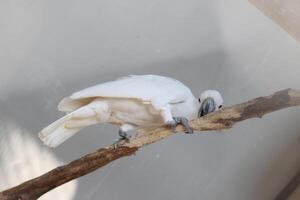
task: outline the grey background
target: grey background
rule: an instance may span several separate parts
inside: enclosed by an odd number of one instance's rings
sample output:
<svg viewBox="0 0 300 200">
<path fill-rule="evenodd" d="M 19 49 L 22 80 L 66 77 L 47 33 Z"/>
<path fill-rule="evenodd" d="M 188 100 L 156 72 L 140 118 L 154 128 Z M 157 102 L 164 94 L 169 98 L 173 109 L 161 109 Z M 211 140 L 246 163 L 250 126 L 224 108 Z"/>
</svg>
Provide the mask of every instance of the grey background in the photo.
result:
<svg viewBox="0 0 300 200">
<path fill-rule="evenodd" d="M 63 115 L 57 111 L 56 106 L 61 98 L 83 88 L 129 74 L 159 74 L 174 77 L 190 86 L 195 95 L 208 88 L 217 89 L 222 92 L 227 106 L 261 95 L 266 95 L 278 90 L 290 87 L 299 89 L 300 78 L 300 45 L 286 33 L 246 1 L 198 0 L 164 0 L 141 1 L 137 0 L 91 0 L 87 1 L 73 0 L 26 0 L 0 0 L 0 123 L 12 122 L 36 135 L 42 128 Z M 230 130 L 222 132 L 205 132 L 188 136 L 177 135 L 142 149 L 134 156 L 119 160 L 95 172 L 80 179 L 75 200 L 105 199 L 109 200 L 120 199 L 188 199 L 263 200 L 272 199 L 300 167 L 300 122 L 300 108 L 292 108 L 273 113 L 261 119 L 253 119 L 239 124 Z M 55 155 L 66 162 L 70 161 L 107 144 L 114 142 L 117 138 L 117 128 L 110 125 L 101 125 L 87 128 L 55 150 Z"/>
</svg>

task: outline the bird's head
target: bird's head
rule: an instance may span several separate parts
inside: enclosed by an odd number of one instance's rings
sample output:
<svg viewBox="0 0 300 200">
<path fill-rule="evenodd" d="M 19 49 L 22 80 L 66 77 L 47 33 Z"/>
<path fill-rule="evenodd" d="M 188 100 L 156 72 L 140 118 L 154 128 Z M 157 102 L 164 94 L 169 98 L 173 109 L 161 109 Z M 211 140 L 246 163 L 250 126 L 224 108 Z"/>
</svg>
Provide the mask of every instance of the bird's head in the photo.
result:
<svg viewBox="0 0 300 200">
<path fill-rule="evenodd" d="M 210 113 L 217 110 L 221 109 L 223 105 L 223 99 L 221 95 L 218 91 L 214 90 L 207 90 L 203 92 L 202 92 L 198 100 L 200 104 L 200 108 L 198 112 L 198 117 L 201 117 Z"/>
</svg>

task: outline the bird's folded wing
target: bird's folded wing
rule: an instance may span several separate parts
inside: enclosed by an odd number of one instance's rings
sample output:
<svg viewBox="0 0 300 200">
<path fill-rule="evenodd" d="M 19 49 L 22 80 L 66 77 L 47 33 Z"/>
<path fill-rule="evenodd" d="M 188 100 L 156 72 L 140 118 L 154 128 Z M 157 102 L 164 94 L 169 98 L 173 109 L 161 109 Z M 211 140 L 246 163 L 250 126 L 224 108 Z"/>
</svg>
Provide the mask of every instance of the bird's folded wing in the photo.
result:
<svg viewBox="0 0 300 200">
<path fill-rule="evenodd" d="M 159 109 L 166 104 L 172 102 L 179 102 L 184 101 L 188 96 L 193 96 L 189 88 L 180 82 L 174 79 L 166 77 L 154 75 L 133 75 L 121 78 L 114 81 L 107 82 L 97 85 L 88 88 L 80 91 L 73 94 L 69 97 L 64 98 L 59 104 L 58 109 L 65 112 L 72 111 L 92 101 L 93 99 L 102 97 L 103 98 L 119 98 L 136 99 L 141 101 L 146 104 L 152 104 L 155 109 Z"/>
</svg>

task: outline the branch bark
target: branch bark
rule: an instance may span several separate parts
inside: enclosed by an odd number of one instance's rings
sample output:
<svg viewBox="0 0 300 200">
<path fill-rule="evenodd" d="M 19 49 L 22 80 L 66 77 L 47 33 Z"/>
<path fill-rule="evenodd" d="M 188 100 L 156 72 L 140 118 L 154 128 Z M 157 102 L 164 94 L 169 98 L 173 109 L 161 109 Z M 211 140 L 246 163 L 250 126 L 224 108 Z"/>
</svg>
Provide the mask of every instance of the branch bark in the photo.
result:
<svg viewBox="0 0 300 200">
<path fill-rule="evenodd" d="M 127 141 L 120 141 L 117 145 L 113 144 L 86 155 L 66 165 L 54 169 L 43 175 L 23 183 L 0 193 L 0 200 L 35 200 L 47 192 L 67 182 L 92 172 L 119 158 L 134 154 L 140 147 L 156 142 L 174 134 L 168 127 L 161 127 L 160 128 L 145 130 L 140 130 Z M 272 112 L 285 108 L 300 105 L 300 91 L 291 89 L 287 89 L 275 93 L 269 96 L 261 97 L 214 112 L 204 117 L 196 119 L 190 122 L 190 126 L 196 131 L 215 130 L 222 130 L 231 128 L 236 123 L 250 118 L 261 117 L 266 114 Z M 180 124 L 176 128 L 176 132 L 182 132 L 183 128 Z"/>
</svg>

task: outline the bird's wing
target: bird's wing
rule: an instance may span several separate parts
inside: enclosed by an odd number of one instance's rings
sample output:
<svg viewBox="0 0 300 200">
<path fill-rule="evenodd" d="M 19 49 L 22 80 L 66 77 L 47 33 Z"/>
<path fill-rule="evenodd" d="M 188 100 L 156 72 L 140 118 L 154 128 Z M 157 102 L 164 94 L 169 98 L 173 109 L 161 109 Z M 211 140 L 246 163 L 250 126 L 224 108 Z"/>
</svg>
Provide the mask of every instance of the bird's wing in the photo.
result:
<svg viewBox="0 0 300 200">
<path fill-rule="evenodd" d="M 101 97 L 106 98 L 124 98 L 137 99 L 141 101 L 146 104 L 152 104 L 155 109 L 159 109 L 163 106 L 169 103 L 176 103 L 184 101 L 187 97 L 193 96 L 189 88 L 182 83 L 177 80 L 171 78 L 155 75 L 131 75 L 126 77 L 123 77 L 114 81 L 107 82 L 93 86 L 75 93 L 68 97 L 64 98 L 60 103 L 58 107 L 60 111 L 71 111 L 80 107 L 92 101 L 93 99 Z"/>
</svg>

